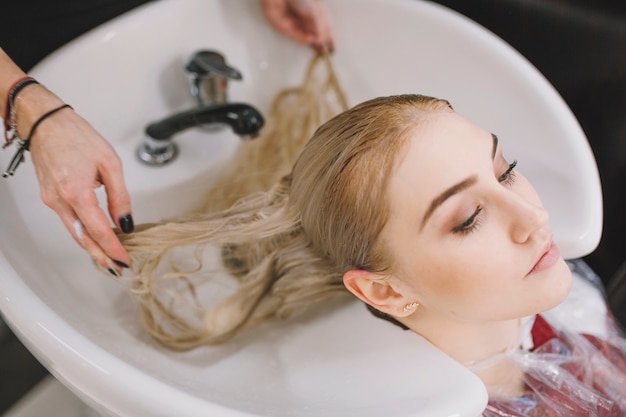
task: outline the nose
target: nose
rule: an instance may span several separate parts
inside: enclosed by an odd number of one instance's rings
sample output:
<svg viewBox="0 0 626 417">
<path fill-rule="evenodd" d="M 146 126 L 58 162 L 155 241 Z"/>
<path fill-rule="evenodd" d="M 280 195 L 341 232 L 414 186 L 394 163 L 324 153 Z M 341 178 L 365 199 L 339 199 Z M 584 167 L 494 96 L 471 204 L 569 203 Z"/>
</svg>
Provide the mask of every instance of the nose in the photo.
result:
<svg viewBox="0 0 626 417">
<path fill-rule="evenodd" d="M 548 224 L 549 218 L 548 212 L 543 208 L 539 202 L 530 201 L 521 196 L 513 194 L 509 201 L 511 213 L 510 220 L 510 233 L 512 240 L 516 243 L 524 243 L 531 239 L 536 235 L 548 230 L 545 226 Z"/>
</svg>

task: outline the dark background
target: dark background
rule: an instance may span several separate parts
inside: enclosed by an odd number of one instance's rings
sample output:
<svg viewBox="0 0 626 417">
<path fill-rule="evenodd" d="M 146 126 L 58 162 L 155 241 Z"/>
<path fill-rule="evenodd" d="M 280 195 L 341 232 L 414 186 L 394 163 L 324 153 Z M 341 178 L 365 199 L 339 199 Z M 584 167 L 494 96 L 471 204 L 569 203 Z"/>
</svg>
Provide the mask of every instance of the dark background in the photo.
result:
<svg viewBox="0 0 626 417">
<path fill-rule="evenodd" d="M 578 119 L 588 138 L 598 164 L 604 197 L 604 226 L 600 246 L 584 259 L 605 283 L 610 307 L 622 325 L 626 324 L 626 214 L 624 208 L 626 172 L 626 2 L 622 0 L 437 0 L 436 2 L 459 12 L 487 28 L 506 41 L 532 62 L 557 89 Z M 38 61 L 73 38 L 106 21 L 147 1 L 143 0 L 15 0 L 2 5 L 3 20 L 0 26 L 0 46 L 26 71 L 33 67 Z M 0 415 L 48 372 L 32 357 L 4 324 L 0 320 Z"/>
</svg>

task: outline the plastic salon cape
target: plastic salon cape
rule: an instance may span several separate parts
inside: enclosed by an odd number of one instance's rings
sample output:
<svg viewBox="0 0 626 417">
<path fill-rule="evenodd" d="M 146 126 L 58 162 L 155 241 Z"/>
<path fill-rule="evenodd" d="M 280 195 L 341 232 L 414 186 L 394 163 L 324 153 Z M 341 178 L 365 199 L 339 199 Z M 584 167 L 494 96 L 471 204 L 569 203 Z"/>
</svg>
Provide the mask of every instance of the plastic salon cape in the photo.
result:
<svg viewBox="0 0 626 417">
<path fill-rule="evenodd" d="M 528 322 L 520 347 L 502 354 L 500 360 L 505 358 L 521 369 L 524 385 L 521 395 L 510 396 L 493 394 L 493 388 L 497 393 L 497 387 L 488 387 L 490 394 L 488 406 L 483 413 L 483 417 L 622 417 L 626 416 L 626 340 L 623 333 L 617 327 L 609 312 L 603 314 L 605 323 L 605 330 L 601 336 L 571 330 L 565 326 L 551 322 L 544 316 L 538 315 Z M 475 364 L 479 366 L 489 366 L 489 364 Z M 490 358 L 492 366 L 495 358 Z"/>
</svg>

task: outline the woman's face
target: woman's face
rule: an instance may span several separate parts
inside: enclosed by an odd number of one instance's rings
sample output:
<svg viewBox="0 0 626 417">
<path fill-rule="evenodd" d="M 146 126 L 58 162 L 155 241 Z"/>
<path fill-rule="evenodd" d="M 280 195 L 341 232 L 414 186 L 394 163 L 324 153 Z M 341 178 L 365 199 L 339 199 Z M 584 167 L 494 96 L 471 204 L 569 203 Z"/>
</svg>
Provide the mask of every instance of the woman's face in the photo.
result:
<svg viewBox="0 0 626 417">
<path fill-rule="evenodd" d="M 391 177 L 388 191 L 391 202 L 390 218 L 381 235 L 395 260 L 392 284 L 409 299 L 419 302 L 428 312 L 463 321 L 483 321 L 504 320 L 527 316 L 552 308 L 564 299 L 571 287 L 571 273 L 554 244 L 547 213 L 533 187 L 517 170 L 513 161 L 504 158 L 501 143 L 491 134 L 470 123 L 455 113 L 442 111 L 432 115 L 411 134 L 405 155 Z"/>
</svg>

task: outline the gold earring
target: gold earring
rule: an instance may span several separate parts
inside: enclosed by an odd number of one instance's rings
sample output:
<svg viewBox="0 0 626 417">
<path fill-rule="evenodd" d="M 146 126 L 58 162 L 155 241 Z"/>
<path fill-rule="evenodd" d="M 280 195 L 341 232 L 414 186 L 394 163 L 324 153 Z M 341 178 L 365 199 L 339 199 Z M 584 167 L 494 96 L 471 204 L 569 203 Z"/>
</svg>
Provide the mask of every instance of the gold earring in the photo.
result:
<svg viewBox="0 0 626 417">
<path fill-rule="evenodd" d="M 417 307 L 418 305 L 419 307 L 419 303 L 415 302 L 412 302 L 405 305 L 403 309 L 404 312 L 408 312 L 412 310 L 412 309 Z"/>
</svg>

